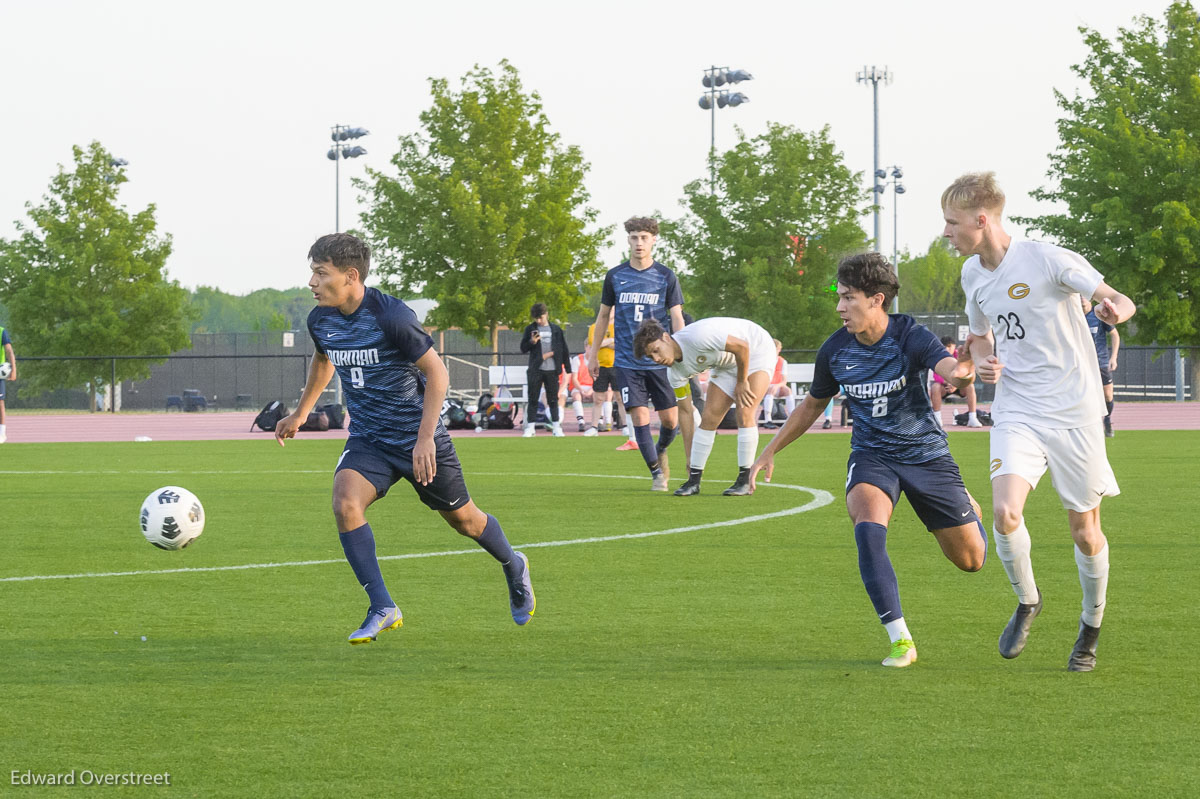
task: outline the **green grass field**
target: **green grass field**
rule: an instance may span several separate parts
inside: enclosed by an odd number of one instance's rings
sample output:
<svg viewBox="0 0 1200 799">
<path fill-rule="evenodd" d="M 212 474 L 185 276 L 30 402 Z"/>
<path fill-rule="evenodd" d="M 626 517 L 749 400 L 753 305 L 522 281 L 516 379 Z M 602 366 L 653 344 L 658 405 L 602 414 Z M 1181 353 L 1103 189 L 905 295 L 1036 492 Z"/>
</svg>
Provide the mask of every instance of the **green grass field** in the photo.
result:
<svg viewBox="0 0 1200 799">
<path fill-rule="evenodd" d="M 0 578 L 272 563 L 272 568 L 0 582 L 0 794 L 75 795 L 72 790 L 10 786 L 10 772 L 171 773 L 173 787 L 100 789 L 196 797 L 497 796 L 790 796 L 1025 797 L 1194 796 L 1200 792 L 1196 736 L 1200 723 L 1195 592 L 1200 580 L 1196 482 L 1200 432 L 1121 432 L 1109 451 L 1124 493 L 1103 505 L 1113 564 L 1098 669 L 1089 675 L 1064 671 L 1079 616 L 1080 591 L 1064 514 L 1047 477 L 1027 508 L 1036 573 L 1047 602 L 1021 658 L 1000 659 L 995 642 L 1016 602 L 993 548 L 982 572 L 966 575 L 949 564 L 903 500 L 892 523 L 889 546 L 921 661 L 905 671 L 881 668 L 888 644 L 859 580 L 853 536 L 842 502 L 847 435 L 806 436 L 779 457 L 775 482 L 829 491 L 834 502 L 797 514 L 660 536 L 527 549 L 539 606 L 527 628 L 512 624 L 500 567 L 482 553 L 384 561 L 383 572 L 406 623 L 370 646 L 350 647 L 344 637 L 361 622 L 367 603 L 341 552 L 328 507 L 336 441 L 182 443 L 5 445 L 0 453 Z M 734 440 L 721 436 L 709 464 L 706 494 L 690 500 L 651 494 L 639 455 L 613 451 L 617 438 L 459 439 L 471 493 L 519 545 L 691 527 L 814 504 L 812 493 L 771 486 L 746 499 L 718 495 L 733 476 Z M 472 548 L 400 484 L 370 512 L 381 555 L 435 553 Z M 207 530 L 189 550 L 170 554 L 147 545 L 136 526 L 139 503 L 153 489 L 170 483 L 190 487 L 206 504 Z M 952 433 L 951 441 L 969 487 L 988 512 L 987 435 Z"/>
</svg>

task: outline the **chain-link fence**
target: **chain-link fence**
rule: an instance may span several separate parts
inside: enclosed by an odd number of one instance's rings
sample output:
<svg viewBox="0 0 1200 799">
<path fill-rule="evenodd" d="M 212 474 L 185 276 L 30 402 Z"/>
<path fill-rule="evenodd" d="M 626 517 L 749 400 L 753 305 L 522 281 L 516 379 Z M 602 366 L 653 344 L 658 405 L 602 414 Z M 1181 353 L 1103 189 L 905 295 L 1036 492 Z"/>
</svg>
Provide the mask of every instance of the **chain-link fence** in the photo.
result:
<svg viewBox="0 0 1200 799">
<path fill-rule="evenodd" d="M 14 410 L 58 410 L 175 411 L 256 410 L 278 398 L 293 408 L 301 395 L 313 346 L 306 333 L 193 334 L 192 348 L 156 360 L 123 356 L 56 358 L 18 355 L 20 381 L 7 383 L 7 408 Z M 500 330 L 498 353 L 458 330 L 432 331 L 433 340 L 449 371 L 451 393 L 471 403 L 487 389 L 489 365 L 526 365 L 529 357 L 518 350 L 522 330 Z M 1116 396 L 1122 400 L 1173 400 L 1181 393 L 1185 400 L 1193 397 L 1185 361 L 1177 364 L 1175 349 L 1140 346 L 1121 346 L 1118 371 L 1114 374 Z M 50 369 L 65 360 L 94 362 L 93 370 L 106 384 L 130 362 L 150 362 L 146 379 L 118 381 L 117 392 L 106 387 L 94 398 L 83 387 L 33 393 L 26 386 L 36 385 L 39 369 Z M 966 316 L 951 314 L 917 315 L 917 319 L 939 336 L 948 335 L 962 342 Z M 576 357 L 585 351 L 587 325 L 569 325 L 564 328 L 570 352 Z M 790 349 L 782 354 L 791 363 L 812 363 L 815 359 L 815 349 Z M 321 403 L 341 401 L 340 388 L 336 377 L 327 389 Z M 991 402 L 995 387 L 976 383 L 980 402 Z"/>
</svg>

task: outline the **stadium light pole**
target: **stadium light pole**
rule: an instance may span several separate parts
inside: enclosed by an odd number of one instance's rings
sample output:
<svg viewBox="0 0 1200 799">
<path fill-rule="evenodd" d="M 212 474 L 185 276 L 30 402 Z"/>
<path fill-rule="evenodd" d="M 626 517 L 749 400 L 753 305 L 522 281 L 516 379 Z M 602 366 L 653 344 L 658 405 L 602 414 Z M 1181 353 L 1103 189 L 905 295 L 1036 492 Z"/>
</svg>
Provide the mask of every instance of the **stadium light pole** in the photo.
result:
<svg viewBox="0 0 1200 799">
<path fill-rule="evenodd" d="M 335 233 L 340 231 L 340 160 L 364 155 L 368 152 L 361 146 L 350 146 L 345 143 L 349 140 L 360 138 L 370 134 L 365 128 L 340 125 L 336 125 L 331 128 L 331 138 L 334 143 L 327 153 L 327 158 L 335 162 Z"/>
<path fill-rule="evenodd" d="M 717 108 L 735 107 L 749 101 L 750 97 L 740 92 L 731 92 L 719 88 L 727 84 L 733 84 L 754 79 L 750 73 L 742 69 L 732 70 L 728 67 L 719 67 L 715 65 L 703 71 L 702 85 L 708 89 L 699 99 L 700 108 L 710 112 L 711 122 L 710 157 L 710 193 L 715 194 L 715 112 Z"/>
<path fill-rule="evenodd" d="M 871 82 L 873 89 L 874 124 L 874 153 L 873 174 L 875 179 L 873 183 L 874 231 L 875 251 L 880 252 L 880 244 L 881 232 L 879 196 L 886 188 L 877 181 L 883 176 L 879 164 L 879 112 L 878 89 L 881 82 L 885 84 L 892 82 L 893 76 L 886 67 L 881 70 L 874 66 L 869 69 L 865 66 L 856 76 L 856 82 L 863 83 Z"/>
<path fill-rule="evenodd" d="M 885 170 L 890 170 L 891 183 L 893 191 L 894 232 L 893 239 L 893 256 L 892 263 L 898 278 L 898 196 L 907 191 L 900 180 L 903 176 L 903 169 L 896 164 L 877 171 L 876 176 L 879 180 L 885 178 L 888 174 Z M 892 313 L 899 313 L 898 298 L 898 293 L 893 301 Z"/>
</svg>

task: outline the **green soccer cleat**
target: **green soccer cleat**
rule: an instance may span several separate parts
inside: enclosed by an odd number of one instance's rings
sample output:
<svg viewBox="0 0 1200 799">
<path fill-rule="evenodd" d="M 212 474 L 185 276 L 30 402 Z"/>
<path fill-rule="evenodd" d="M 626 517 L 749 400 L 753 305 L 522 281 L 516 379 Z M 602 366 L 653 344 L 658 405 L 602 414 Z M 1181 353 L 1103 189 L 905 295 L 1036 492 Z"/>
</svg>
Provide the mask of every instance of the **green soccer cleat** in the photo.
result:
<svg viewBox="0 0 1200 799">
<path fill-rule="evenodd" d="M 398 608 L 393 606 L 388 608 L 370 610 L 365 620 L 359 629 L 350 635 L 348 639 L 350 644 L 355 645 L 369 643 L 375 641 L 380 632 L 398 628 L 402 626 L 402 614 Z"/>
<path fill-rule="evenodd" d="M 917 651 L 915 647 L 915 643 L 909 639 L 901 639 L 893 642 L 890 655 L 882 661 L 882 665 L 886 667 L 901 668 L 906 667 L 917 661 Z"/>
</svg>

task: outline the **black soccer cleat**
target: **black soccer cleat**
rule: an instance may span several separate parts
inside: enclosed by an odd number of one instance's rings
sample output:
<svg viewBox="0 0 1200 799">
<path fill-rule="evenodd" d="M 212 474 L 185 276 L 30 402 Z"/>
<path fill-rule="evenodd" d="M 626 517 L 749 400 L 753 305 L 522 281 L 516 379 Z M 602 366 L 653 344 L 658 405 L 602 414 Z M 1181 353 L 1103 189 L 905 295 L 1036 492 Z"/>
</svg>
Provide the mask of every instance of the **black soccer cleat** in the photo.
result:
<svg viewBox="0 0 1200 799">
<path fill-rule="evenodd" d="M 1068 671 L 1079 672 L 1088 672 L 1094 669 L 1096 662 L 1096 651 L 1100 628 L 1087 625 L 1081 618 L 1078 636 L 1068 662 Z"/>
<path fill-rule="evenodd" d="M 733 485 L 723 491 L 722 494 L 726 496 L 746 496 L 751 494 L 749 475 L 749 468 L 739 468 L 738 476 Z"/>
<path fill-rule="evenodd" d="M 1042 595 L 1039 588 L 1037 603 L 1033 604 L 1019 604 L 1016 610 L 999 638 L 999 651 L 1004 658 L 1011 659 L 1020 655 L 1025 646 L 1033 620 L 1041 612 L 1043 605 Z"/>
<path fill-rule="evenodd" d="M 690 470 L 688 479 L 678 488 L 673 492 L 675 496 L 692 496 L 700 494 L 700 486 L 702 470 Z"/>
</svg>

